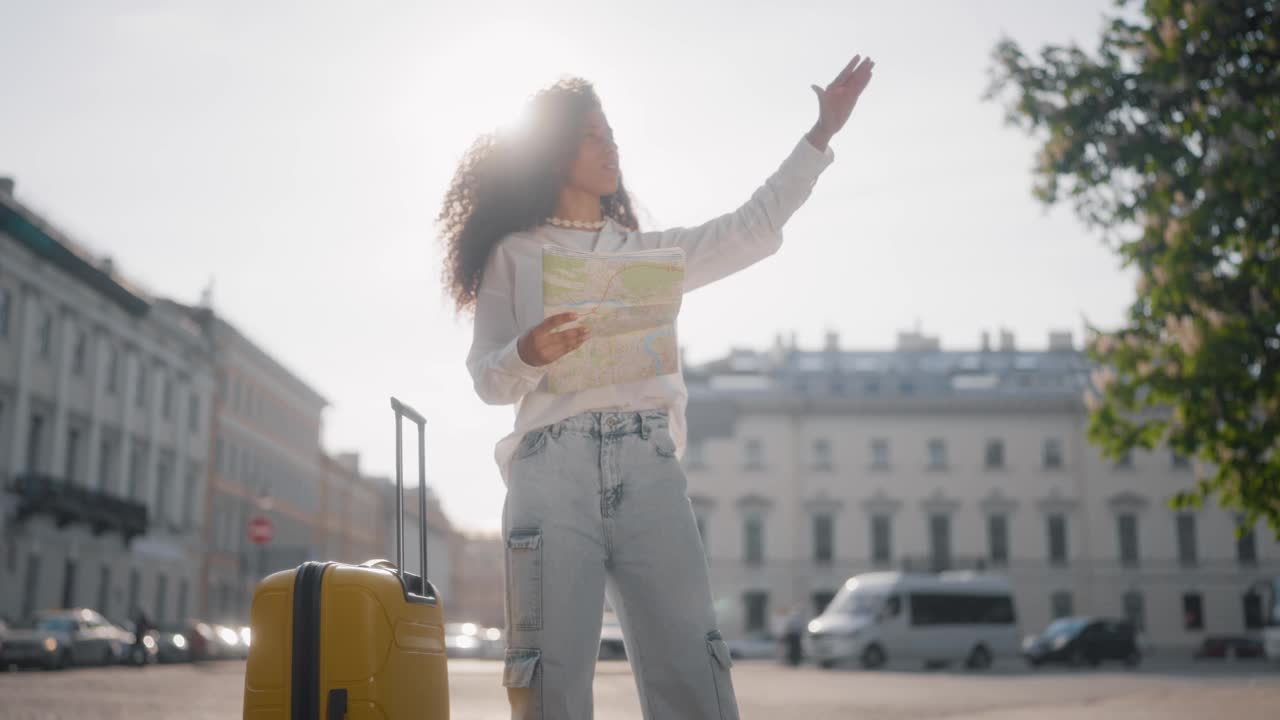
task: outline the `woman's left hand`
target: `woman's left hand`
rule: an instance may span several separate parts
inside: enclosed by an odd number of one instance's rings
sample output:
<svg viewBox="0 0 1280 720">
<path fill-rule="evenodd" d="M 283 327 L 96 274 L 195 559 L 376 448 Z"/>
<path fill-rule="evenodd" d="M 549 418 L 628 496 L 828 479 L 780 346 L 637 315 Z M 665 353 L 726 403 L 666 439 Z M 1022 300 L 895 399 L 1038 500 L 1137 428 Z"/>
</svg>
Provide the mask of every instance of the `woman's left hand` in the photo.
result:
<svg viewBox="0 0 1280 720">
<path fill-rule="evenodd" d="M 870 81 L 875 63 L 868 58 L 856 55 L 829 85 L 824 89 L 816 85 L 811 86 L 818 97 L 819 105 L 819 119 L 808 135 L 810 142 L 820 150 L 825 150 L 828 142 L 846 123 L 861 94 Z"/>
</svg>

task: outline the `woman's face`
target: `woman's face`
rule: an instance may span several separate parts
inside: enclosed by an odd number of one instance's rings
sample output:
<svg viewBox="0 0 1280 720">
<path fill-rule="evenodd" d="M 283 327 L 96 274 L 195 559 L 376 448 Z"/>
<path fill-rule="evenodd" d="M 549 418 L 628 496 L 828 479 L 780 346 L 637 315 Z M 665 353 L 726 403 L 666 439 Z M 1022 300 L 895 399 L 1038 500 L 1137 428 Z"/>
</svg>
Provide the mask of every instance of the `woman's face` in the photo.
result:
<svg viewBox="0 0 1280 720">
<path fill-rule="evenodd" d="M 588 115 L 579 144 L 577 155 L 571 166 L 566 184 L 575 189 L 597 196 L 611 195 L 617 192 L 620 176 L 617 147 L 613 140 L 612 131 L 602 111 L 593 109 Z"/>
</svg>

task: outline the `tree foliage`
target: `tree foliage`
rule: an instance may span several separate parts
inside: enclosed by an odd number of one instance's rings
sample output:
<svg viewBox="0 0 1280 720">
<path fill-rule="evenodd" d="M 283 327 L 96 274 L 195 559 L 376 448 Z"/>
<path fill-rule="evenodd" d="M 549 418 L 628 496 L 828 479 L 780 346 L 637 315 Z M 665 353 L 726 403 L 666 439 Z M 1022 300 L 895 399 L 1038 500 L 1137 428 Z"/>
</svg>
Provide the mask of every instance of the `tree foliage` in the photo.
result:
<svg viewBox="0 0 1280 720">
<path fill-rule="evenodd" d="M 1008 121 L 1043 141 L 1034 168 L 1034 194 L 1048 205 L 1068 201 L 1138 275 L 1137 291 L 1123 328 L 1090 332 L 1089 353 L 1098 366 L 1089 396 L 1089 438 L 1113 459 L 1137 447 L 1163 447 L 1198 460 L 1195 484 L 1172 497 L 1174 507 L 1197 507 L 1209 498 L 1243 513 L 1249 528 L 1261 517 L 1280 535 L 1280 159 L 1280 0 L 1118 1 L 1093 54 L 1074 46 L 1048 46 L 1032 58 L 1009 38 L 994 49 L 989 98 L 1005 102 Z"/>
</svg>

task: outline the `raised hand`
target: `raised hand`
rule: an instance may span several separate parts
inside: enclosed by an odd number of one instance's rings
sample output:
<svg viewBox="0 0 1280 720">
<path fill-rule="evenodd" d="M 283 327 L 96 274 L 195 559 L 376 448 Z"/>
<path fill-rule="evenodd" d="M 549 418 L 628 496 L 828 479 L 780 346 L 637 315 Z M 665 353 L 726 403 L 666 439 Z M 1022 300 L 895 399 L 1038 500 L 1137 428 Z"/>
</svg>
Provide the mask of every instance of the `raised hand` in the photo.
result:
<svg viewBox="0 0 1280 720">
<path fill-rule="evenodd" d="M 846 123 L 861 94 L 870 81 L 875 62 L 856 54 L 849 63 L 825 89 L 815 85 L 811 86 L 818 98 L 819 104 L 819 118 L 808 135 L 810 142 L 820 149 L 825 149 L 827 143 Z"/>
<path fill-rule="evenodd" d="M 585 325 L 560 331 L 555 330 L 560 326 L 578 319 L 578 314 L 571 312 L 550 316 L 530 330 L 517 343 L 517 351 L 522 361 L 531 366 L 540 367 L 551 363 L 584 344 L 590 336 L 590 329 Z"/>
</svg>

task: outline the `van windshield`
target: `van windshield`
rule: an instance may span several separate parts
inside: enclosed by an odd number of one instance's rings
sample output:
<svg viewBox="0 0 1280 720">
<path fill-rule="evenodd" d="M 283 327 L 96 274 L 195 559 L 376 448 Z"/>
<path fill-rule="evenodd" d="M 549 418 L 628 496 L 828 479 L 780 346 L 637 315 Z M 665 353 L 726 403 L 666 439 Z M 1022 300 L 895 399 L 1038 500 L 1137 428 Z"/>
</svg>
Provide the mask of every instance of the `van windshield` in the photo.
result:
<svg viewBox="0 0 1280 720">
<path fill-rule="evenodd" d="M 828 606 L 828 611 L 843 614 L 857 616 L 874 616 L 879 612 L 885 601 L 886 595 L 882 592 L 866 588 L 858 589 L 851 589 L 846 586 L 839 591 Z"/>
</svg>

